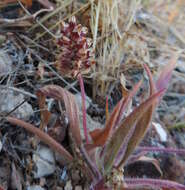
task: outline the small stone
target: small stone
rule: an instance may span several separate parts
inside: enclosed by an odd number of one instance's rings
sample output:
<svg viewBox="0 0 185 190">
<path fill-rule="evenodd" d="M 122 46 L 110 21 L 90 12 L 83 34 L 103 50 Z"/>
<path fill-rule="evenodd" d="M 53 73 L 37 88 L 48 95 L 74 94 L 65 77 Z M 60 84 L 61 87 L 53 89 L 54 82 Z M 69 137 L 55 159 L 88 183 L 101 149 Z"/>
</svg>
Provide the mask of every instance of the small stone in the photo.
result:
<svg viewBox="0 0 185 190">
<path fill-rule="evenodd" d="M 33 115 L 33 111 L 32 107 L 28 102 L 24 102 L 21 106 L 17 107 L 19 105 L 25 100 L 25 98 L 23 94 L 17 93 L 12 90 L 8 90 L 2 89 L 0 91 L 0 113 L 5 114 L 7 114 L 13 110 L 14 110 L 11 114 L 11 116 L 15 116 L 17 118 L 25 120 L 28 120 L 31 115 Z M 14 108 L 18 107 L 17 108 L 17 109 Z"/>
<path fill-rule="evenodd" d="M 75 190 L 82 190 L 82 187 L 81 186 L 77 186 L 76 185 Z"/>
<path fill-rule="evenodd" d="M 13 62 L 10 57 L 5 51 L 1 50 L 0 51 L 0 76 L 6 75 L 10 73 L 11 71 L 12 73 L 12 64 Z"/>
<path fill-rule="evenodd" d="M 72 190 L 73 188 L 71 182 L 71 180 L 69 180 L 68 182 L 67 180 L 66 186 L 65 184 L 64 190 Z"/>
<path fill-rule="evenodd" d="M 0 35 L 0 45 L 2 45 L 6 40 L 6 36 L 1 34 Z"/>
<path fill-rule="evenodd" d="M 166 132 L 160 124 L 158 123 L 152 122 L 154 123 L 152 123 L 155 128 L 156 131 L 159 136 L 159 137 L 161 141 L 162 142 L 166 142 L 167 140 L 167 133 Z"/>
<path fill-rule="evenodd" d="M 54 173 L 55 169 L 55 161 L 53 152 L 48 147 L 44 146 L 39 146 L 36 152 L 37 153 L 33 155 L 33 160 L 36 166 L 36 171 L 34 171 L 34 178 L 39 178 L 50 175 L 50 174 Z"/>
<path fill-rule="evenodd" d="M 82 110 L 82 100 L 81 93 L 77 93 L 75 96 L 76 102 L 80 110 Z M 90 104 L 92 101 L 87 95 L 86 97 L 86 101 L 85 102 L 86 106 L 86 110 L 89 108 Z"/>
<path fill-rule="evenodd" d="M 45 189 L 38 185 L 35 185 L 27 187 L 27 190 L 45 190 Z"/>
<path fill-rule="evenodd" d="M 46 183 L 46 178 L 42 177 L 44 178 L 40 178 L 40 180 L 39 184 L 42 188 Z"/>
</svg>

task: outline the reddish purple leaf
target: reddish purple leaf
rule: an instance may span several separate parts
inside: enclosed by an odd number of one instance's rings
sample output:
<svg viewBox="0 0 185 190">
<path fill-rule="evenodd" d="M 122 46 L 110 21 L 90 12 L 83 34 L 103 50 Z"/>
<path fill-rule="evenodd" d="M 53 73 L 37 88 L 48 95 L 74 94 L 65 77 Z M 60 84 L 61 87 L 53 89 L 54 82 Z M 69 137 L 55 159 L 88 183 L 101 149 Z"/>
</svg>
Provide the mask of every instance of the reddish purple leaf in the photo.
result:
<svg viewBox="0 0 185 190">
<path fill-rule="evenodd" d="M 115 163 L 117 168 L 118 167 L 119 167 L 125 163 L 125 162 L 141 141 L 146 133 L 148 128 L 149 128 L 149 125 L 152 118 L 152 115 L 155 109 L 156 104 L 157 106 L 157 101 L 156 101 L 147 109 L 145 109 L 145 112 L 138 122 L 136 123 L 135 130 L 131 135 L 132 135 L 129 140 L 123 148 L 121 148 L 119 153 L 119 157 L 117 158 Z M 147 65 L 144 65 L 144 67 L 147 73 L 149 78 L 150 90 L 150 95 L 153 95 L 155 91 L 156 93 L 156 88 L 154 83 L 153 80 L 152 75 Z M 118 164 L 118 158 L 120 162 Z M 126 150 L 125 150 L 126 145 L 127 146 Z M 121 153 L 122 151 L 122 155 Z M 122 156 L 122 160 L 121 158 Z"/>
<path fill-rule="evenodd" d="M 145 110 L 145 112 L 141 118 L 137 123 L 134 131 L 133 134 L 128 143 L 128 146 L 126 152 L 123 150 L 119 150 L 126 153 L 125 154 L 123 157 L 123 158 L 118 165 L 115 166 L 119 167 L 125 163 L 125 162 L 141 141 L 144 137 L 149 127 L 150 122 L 152 118 L 152 115 L 155 109 L 155 108 L 159 102 L 160 101 L 155 101 L 149 108 Z M 168 88 L 167 87 L 167 83 L 168 83 L 171 76 L 172 71 L 175 65 L 176 59 L 177 61 L 177 56 L 174 56 L 169 66 L 168 67 L 170 68 L 164 68 L 160 76 L 156 87 L 153 80 L 152 75 L 147 65 L 144 65 L 144 67 L 147 73 L 149 78 L 150 88 L 150 95 L 152 95 L 156 92 L 156 88 L 159 90 Z M 163 91 L 160 98 L 162 97 Z"/>
<path fill-rule="evenodd" d="M 138 147 L 137 150 L 147 152 L 158 152 L 169 153 L 167 154 L 171 153 L 172 155 L 172 153 L 176 154 L 180 154 L 185 155 L 185 149 L 183 149 L 177 148 L 179 149 L 173 148 L 168 148 L 154 147 Z"/>
<path fill-rule="evenodd" d="M 178 190 L 185 190 L 185 186 L 176 182 L 171 181 L 167 180 L 153 179 L 145 178 L 147 179 L 133 178 L 125 178 L 125 181 L 128 187 L 126 188 L 129 189 L 134 189 L 140 187 L 144 188 L 145 187 L 153 187 L 154 189 L 165 188 L 169 189 L 169 190 L 173 189 Z"/>
<path fill-rule="evenodd" d="M 96 146 L 103 146 L 107 140 L 108 137 L 111 130 L 114 126 L 116 121 L 117 121 L 117 117 L 119 116 L 120 109 L 123 102 L 124 102 L 122 98 L 115 107 L 107 122 L 106 123 L 105 128 L 103 129 L 96 129 L 91 132 L 90 131 L 90 135 L 93 141 L 93 144 Z"/>
<path fill-rule="evenodd" d="M 156 83 L 156 86 L 157 90 L 161 90 L 162 89 L 167 88 L 168 85 L 172 75 L 172 71 L 173 71 L 176 65 L 176 63 L 178 59 L 179 55 L 177 54 L 176 54 L 172 56 L 170 61 L 169 64 L 166 65 L 163 69 Z"/>
<path fill-rule="evenodd" d="M 132 91 L 130 93 L 126 98 L 123 98 L 118 102 L 106 123 L 104 129 L 95 129 L 94 131 L 90 132 L 91 137 L 93 141 L 93 144 L 97 146 L 103 146 L 116 128 L 116 127 L 120 121 L 122 117 L 123 113 L 134 95 L 135 95 L 142 83 L 142 81 L 139 81 L 134 87 Z"/>
<path fill-rule="evenodd" d="M 55 99 L 64 102 L 68 118 L 69 118 L 70 126 L 70 131 L 72 135 L 72 137 L 80 148 L 82 141 L 80 133 L 79 122 L 79 110 L 75 101 L 75 99 L 74 95 L 69 92 L 61 87 L 60 86 L 52 85 L 48 85 L 44 87 L 40 89 L 39 88 L 39 92 L 44 94 L 44 95 Z"/>
<path fill-rule="evenodd" d="M 163 90 L 161 91 L 156 93 L 149 98 L 139 106 L 127 117 L 122 121 L 119 127 L 114 133 L 112 137 L 106 146 L 106 149 L 104 157 L 104 167 L 106 172 L 109 172 L 113 165 L 115 159 L 121 147 L 122 143 L 126 137 L 132 127 L 134 127 L 136 124 L 141 118 L 145 112 L 145 111 L 149 109 L 150 106 L 154 104 L 159 97 L 163 92 Z M 128 155 L 125 156 L 128 157 Z"/>
<path fill-rule="evenodd" d="M 156 91 L 156 87 L 153 79 L 152 74 L 149 68 L 146 64 L 144 64 L 144 68 L 147 73 L 147 74 L 149 78 L 150 91 L 150 95 L 154 94 Z"/>
</svg>

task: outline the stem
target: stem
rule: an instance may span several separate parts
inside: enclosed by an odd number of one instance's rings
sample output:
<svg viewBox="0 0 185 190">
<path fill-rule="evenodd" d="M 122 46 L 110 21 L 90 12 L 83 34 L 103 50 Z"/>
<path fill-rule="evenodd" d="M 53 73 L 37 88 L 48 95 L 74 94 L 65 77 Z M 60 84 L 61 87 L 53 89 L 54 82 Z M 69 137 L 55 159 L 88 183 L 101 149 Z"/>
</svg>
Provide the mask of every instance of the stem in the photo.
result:
<svg viewBox="0 0 185 190">
<path fill-rule="evenodd" d="M 82 153 L 83 158 L 86 162 L 86 163 L 91 171 L 96 180 L 98 180 L 102 179 L 102 176 L 98 169 L 96 165 L 90 158 L 85 149 L 83 145 L 81 145 L 80 149 L 81 155 Z"/>
<path fill-rule="evenodd" d="M 82 107 L 83 121 L 83 127 L 85 139 L 87 144 L 89 143 L 88 134 L 87 126 L 86 113 L 85 97 L 85 95 L 84 84 L 82 76 L 79 72 L 78 77 L 78 78 L 80 86 L 81 91 L 82 103 Z"/>
<path fill-rule="evenodd" d="M 127 185 L 127 187 L 128 189 L 137 187 L 142 186 L 142 187 L 147 186 L 152 187 L 156 189 L 164 187 L 169 189 L 184 190 L 185 188 L 185 186 L 181 184 L 168 180 L 153 179 L 147 178 L 149 179 L 133 178 L 126 178 L 124 179 Z"/>
<path fill-rule="evenodd" d="M 179 149 L 171 148 L 167 148 L 153 147 L 139 147 L 136 149 L 140 151 L 155 152 L 162 152 L 169 153 L 184 154 L 185 156 L 185 149 Z"/>
<path fill-rule="evenodd" d="M 73 158 L 71 154 L 61 145 L 51 137 L 47 134 L 41 130 L 30 124 L 19 119 L 14 118 L 9 116 L 10 117 L 6 117 L 7 121 L 11 123 L 13 125 L 17 125 L 21 127 L 26 129 L 28 131 L 39 137 L 39 140 L 43 141 L 45 143 L 51 147 L 53 151 L 55 151 L 59 153 L 65 160 L 65 162 L 69 163 L 73 161 Z M 64 164 L 65 166 L 65 163 Z"/>
</svg>

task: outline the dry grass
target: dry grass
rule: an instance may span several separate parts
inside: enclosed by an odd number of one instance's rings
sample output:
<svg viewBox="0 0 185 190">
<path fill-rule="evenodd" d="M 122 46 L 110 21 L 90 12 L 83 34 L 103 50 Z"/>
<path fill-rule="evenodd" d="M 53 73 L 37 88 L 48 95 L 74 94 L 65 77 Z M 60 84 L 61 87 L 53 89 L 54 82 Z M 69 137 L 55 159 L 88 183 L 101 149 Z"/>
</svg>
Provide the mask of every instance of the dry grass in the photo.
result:
<svg viewBox="0 0 185 190">
<path fill-rule="evenodd" d="M 48 13 L 39 19 L 28 29 L 29 34 L 33 36 L 34 42 L 40 46 L 42 46 L 42 41 L 47 37 L 47 41 L 52 41 L 59 38 L 58 30 L 60 29 L 60 23 L 74 15 L 75 15 L 80 23 L 87 26 L 89 30 L 89 35 L 93 40 L 93 48 L 95 52 L 95 59 L 96 63 L 87 78 L 92 78 L 93 93 L 93 97 L 106 95 L 114 84 L 120 80 L 120 76 L 122 73 L 126 76 L 128 70 L 142 69 L 144 63 L 150 66 L 151 69 L 158 70 L 161 65 L 161 60 L 168 59 L 172 52 L 182 50 L 181 56 L 184 60 L 184 53 L 185 39 L 183 31 L 184 25 L 184 15 L 183 11 L 184 3 L 182 0 L 174 1 L 166 1 L 162 0 L 158 1 L 126 0 L 117 0 L 95 1 L 91 0 L 87 1 L 74 1 L 72 0 L 68 1 L 65 0 L 56 2 L 56 9 Z M 156 60 L 155 54 L 158 55 Z M 39 31 L 36 36 L 36 31 Z"/>
</svg>

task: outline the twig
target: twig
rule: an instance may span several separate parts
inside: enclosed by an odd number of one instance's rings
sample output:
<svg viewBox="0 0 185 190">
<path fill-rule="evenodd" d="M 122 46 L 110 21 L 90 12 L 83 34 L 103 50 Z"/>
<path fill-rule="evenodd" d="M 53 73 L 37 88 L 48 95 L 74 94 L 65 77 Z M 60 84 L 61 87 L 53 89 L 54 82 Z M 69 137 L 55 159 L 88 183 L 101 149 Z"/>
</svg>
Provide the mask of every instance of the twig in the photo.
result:
<svg viewBox="0 0 185 190">
<path fill-rule="evenodd" d="M 160 188 L 165 187 L 169 189 L 184 190 L 185 188 L 185 186 L 181 184 L 171 181 L 167 180 L 152 179 L 148 179 L 132 178 L 125 178 L 124 181 L 125 181 L 127 185 L 126 189 L 130 189 L 130 188 L 132 189 L 136 187 L 138 188 L 139 186 L 144 187 L 146 186 L 153 187 L 156 189 Z"/>
<path fill-rule="evenodd" d="M 0 23 L 3 23 L 14 24 L 18 22 L 25 21 L 23 20 L 33 19 L 33 17 L 31 16 L 26 15 L 26 16 L 20 18 L 12 19 L 0 18 Z"/>
<path fill-rule="evenodd" d="M 48 12 L 52 10 L 50 9 L 42 9 L 32 15 L 31 14 L 23 16 L 24 17 L 14 19 L 0 18 L 0 23 L 4 23 L 13 24 L 23 21 L 28 20 L 33 20 L 40 14 L 44 12 Z"/>
<path fill-rule="evenodd" d="M 34 29 L 38 27 L 39 25 L 40 27 L 40 23 L 42 23 L 49 19 L 51 17 L 59 12 L 63 9 L 65 8 L 72 3 L 72 0 L 68 0 L 66 1 L 65 1 L 63 5 L 59 7 L 55 10 L 49 14 L 40 19 L 37 23 L 38 24 L 33 25 L 28 31 L 29 32 Z"/>
<path fill-rule="evenodd" d="M 27 42 L 28 42 L 36 46 L 36 47 L 40 48 L 49 53 L 53 55 L 56 55 L 47 48 L 37 43 L 28 37 L 29 36 L 23 35 L 19 35 L 19 37 Z"/>
<path fill-rule="evenodd" d="M 65 161 L 68 162 L 68 163 L 73 161 L 73 158 L 71 154 L 62 147 L 62 145 L 61 145 L 51 137 L 50 136 L 39 129 L 30 124 L 18 119 L 11 117 L 6 117 L 7 121 L 11 123 L 13 125 L 17 125 L 24 128 L 35 135 L 37 135 L 41 141 L 42 141 L 51 147 L 52 149 L 53 150 L 59 153 L 62 157 L 66 159 Z"/>
<path fill-rule="evenodd" d="M 26 99 L 24 100 L 19 104 L 16 106 L 15 105 L 15 109 L 14 107 L 10 112 L 7 113 L 5 117 L 9 116 L 9 115 L 19 108 L 21 106 L 28 100 Z"/>
<path fill-rule="evenodd" d="M 79 91 L 73 86 L 69 83 L 60 75 L 52 68 L 48 62 L 44 60 L 36 53 L 35 52 L 35 51 L 31 49 L 28 47 L 27 47 L 30 52 L 40 61 L 49 69 L 56 75 L 54 76 L 56 76 L 68 86 L 71 87 L 69 88 L 73 90 L 77 93 L 79 93 Z"/>
<path fill-rule="evenodd" d="M 76 15 L 76 14 L 86 8 L 91 4 L 89 3 L 86 4 L 76 11 L 74 12 L 70 15 L 66 16 L 63 20 L 58 21 L 55 25 L 53 25 L 49 28 L 49 32 L 50 31 L 54 29 L 63 21 L 71 17 L 72 16 Z M 44 36 L 48 31 L 44 31 L 44 32 L 37 36 L 34 40 L 35 41 Z M 55 38 L 57 38 L 56 36 Z"/>
</svg>

